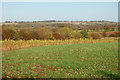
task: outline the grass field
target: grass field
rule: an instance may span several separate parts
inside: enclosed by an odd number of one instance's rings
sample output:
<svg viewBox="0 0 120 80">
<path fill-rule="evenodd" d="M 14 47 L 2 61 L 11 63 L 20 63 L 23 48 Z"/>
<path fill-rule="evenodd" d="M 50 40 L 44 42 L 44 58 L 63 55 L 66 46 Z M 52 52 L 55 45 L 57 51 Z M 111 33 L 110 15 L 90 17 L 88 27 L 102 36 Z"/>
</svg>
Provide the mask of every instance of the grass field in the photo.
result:
<svg viewBox="0 0 120 80">
<path fill-rule="evenodd" d="M 19 50 L 3 51 L 2 54 L 2 62 L 3 68 L 2 66 L 3 73 L 2 75 L 5 79 L 5 77 L 10 78 L 29 78 L 27 77 L 36 78 L 93 78 L 110 77 L 114 78 L 119 76 L 117 75 L 118 71 L 118 44 L 117 42 L 113 42 L 111 43 L 88 43 L 74 44 L 56 45 L 43 46 L 30 48 L 18 49 Z"/>
</svg>

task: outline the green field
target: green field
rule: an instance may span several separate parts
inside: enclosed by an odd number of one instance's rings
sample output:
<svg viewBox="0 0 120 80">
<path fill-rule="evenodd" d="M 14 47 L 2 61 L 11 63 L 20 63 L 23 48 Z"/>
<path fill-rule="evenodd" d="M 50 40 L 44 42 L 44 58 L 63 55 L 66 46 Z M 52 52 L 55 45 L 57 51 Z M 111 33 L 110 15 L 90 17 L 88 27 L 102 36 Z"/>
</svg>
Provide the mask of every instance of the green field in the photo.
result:
<svg viewBox="0 0 120 80">
<path fill-rule="evenodd" d="M 110 77 L 114 78 L 118 77 L 117 73 L 119 72 L 117 70 L 118 66 L 118 43 L 85 43 L 83 44 L 76 44 L 60 45 L 44 46 L 31 48 L 27 48 L 15 50 L 7 51 L 3 51 L 2 56 L 2 60 L 3 69 L 2 67 L 3 73 L 3 77 L 22 78 L 28 77 L 35 78 L 93 78 Z"/>
</svg>

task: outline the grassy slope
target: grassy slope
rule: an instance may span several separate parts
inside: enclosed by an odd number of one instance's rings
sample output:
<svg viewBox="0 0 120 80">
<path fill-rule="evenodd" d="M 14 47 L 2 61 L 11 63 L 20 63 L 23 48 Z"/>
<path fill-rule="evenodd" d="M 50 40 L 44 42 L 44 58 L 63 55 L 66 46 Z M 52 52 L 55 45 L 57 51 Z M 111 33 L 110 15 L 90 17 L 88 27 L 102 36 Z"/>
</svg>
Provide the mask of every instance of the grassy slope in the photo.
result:
<svg viewBox="0 0 120 80">
<path fill-rule="evenodd" d="M 84 44 L 76 44 L 62 45 L 44 46 L 40 47 L 28 48 L 16 50 L 8 51 L 4 51 L 3 54 L 3 77 L 39 77 L 44 78 L 51 77 L 55 78 L 64 77 L 64 78 L 73 77 L 78 78 L 93 77 L 116 77 L 118 64 L 118 43 L 86 43 Z"/>
</svg>

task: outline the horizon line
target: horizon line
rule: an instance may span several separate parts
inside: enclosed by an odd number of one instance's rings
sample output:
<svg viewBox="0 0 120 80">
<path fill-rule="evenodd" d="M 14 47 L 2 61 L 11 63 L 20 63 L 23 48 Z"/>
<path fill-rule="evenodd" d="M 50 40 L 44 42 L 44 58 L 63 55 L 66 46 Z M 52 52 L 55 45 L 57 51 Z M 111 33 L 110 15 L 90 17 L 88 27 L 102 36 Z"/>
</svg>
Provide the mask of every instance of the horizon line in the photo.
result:
<svg viewBox="0 0 120 80">
<path fill-rule="evenodd" d="M 103 22 L 119 22 L 117 21 L 104 20 L 21 20 L 17 21 L 13 20 L 15 21 L 5 20 L 7 21 L 1 21 L 4 22 L 48 22 L 46 21 L 51 22 L 92 22 L 90 21 L 95 22 L 100 22 L 98 21 Z"/>
</svg>

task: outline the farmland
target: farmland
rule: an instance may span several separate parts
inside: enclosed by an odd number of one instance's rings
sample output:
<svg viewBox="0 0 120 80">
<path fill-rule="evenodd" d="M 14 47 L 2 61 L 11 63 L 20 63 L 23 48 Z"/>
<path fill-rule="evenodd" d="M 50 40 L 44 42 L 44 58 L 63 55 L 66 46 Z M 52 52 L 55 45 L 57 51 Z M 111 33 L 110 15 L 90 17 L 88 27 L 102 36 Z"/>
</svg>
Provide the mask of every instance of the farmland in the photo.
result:
<svg viewBox="0 0 120 80">
<path fill-rule="evenodd" d="M 100 21 L 89 22 L 83 21 L 85 22 L 78 21 L 80 22 L 46 22 L 42 21 L 44 22 L 26 22 L 4 23 L 2 26 L 2 52 L 2 77 L 5 78 L 118 78 L 118 40 L 120 36 L 119 32 L 117 30 L 117 23 L 113 22 L 103 22 L 105 21 L 99 22 Z"/>
<path fill-rule="evenodd" d="M 116 42 L 113 42 L 109 43 L 89 43 L 73 44 L 55 45 L 44 46 L 27 48 L 15 50 L 5 51 L 3 51 L 2 56 L 2 66 L 3 64 L 2 71 L 3 69 L 2 77 L 5 78 L 118 78 L 118 55 L 118 43 Z"/>
<path fill-rule="evenodd" d="M 117 23 L 113 22 L 103 22 L 95 21 L 85 22 L 87 21 L 81 22 L 82 21 L 76 22 L 50 22 L 45 21 L 41 22 L 22 22 L 8 23 L 4 23 L 2 26 L 2 77 L 5 78 L 118 78 L 118 40 L 120 36 L 119 32 L 117 30 Z"/>
<path fill-rule="evenodd" d="M 119 47 L 120 45 L 118 41 L 120 40 L 120 31 L 118 18 L 119 16 L 115 13 L 118 13 L 118 2 L 82 2 L 71 1 L 61 2 L 45 2 L 32 2 L 28 0 L 25 2 L 2 2 L 2 13 L 3 13 L 0 24 L 1 28 L 0 27 L 0 32 L 1 38 L 0 36 L 1 49 L 2 55 L 1 53 L 0 74 L 0 78 L 9 80 L 18 78 L 27 80 L 29 78 L 33 80 L 40 78 L 40 80 L 48 79 L 52 80 L 57 79 L 61 80 L 62 79 L 70 79 L 77 80 L 81 79 L 88 80 L 115 80 L 119 80 L 120 76 L 119 71 L 120 71 L 119 62 Z"/>
</svg>

